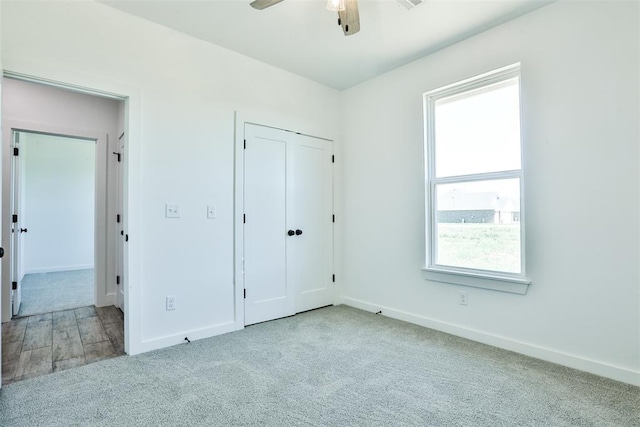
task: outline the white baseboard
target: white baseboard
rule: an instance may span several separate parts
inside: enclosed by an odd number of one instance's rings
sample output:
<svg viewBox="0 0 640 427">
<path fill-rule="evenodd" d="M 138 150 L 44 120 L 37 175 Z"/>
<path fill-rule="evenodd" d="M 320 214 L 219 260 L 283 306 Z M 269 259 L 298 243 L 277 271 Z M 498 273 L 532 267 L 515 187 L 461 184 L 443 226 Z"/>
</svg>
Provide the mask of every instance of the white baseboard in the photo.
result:
<svg viewBox="0 0 640 427">
<path fill-rule="evenodd" d="M 35 268 L 25 269 L 24 274 L 35 274 L 55 272 L 70 271 L 93 269 L 95 265 L 91 264 L 81 265 L 59 266 L 53 267 Z"/>
<path fill-rule="evenodd" d="M 640 372 L 628 369 L 543 347 L 472 329 L 429 318 L 419 315 L 343 296 L 343 304 L 367 311 L 376 313 L 382 311 L 382 315 L 422 326 L 485 344 L 515 352 L 597 375 L 634 385 L 640 386 Z"/>
<path fill-rule="evenodd" d="M 98 294 L 97 299 L 94 303 L 97 307 L 103 307 L 108 306 L 115 305 L 116 299 L 116 294 L 114 293 L 106 293 L 108 294 L 99 295 Z"/>
<path fill-rule="evenodd" d="M 141 349 L 140 353 L 159 349 L 185 343 L 185 337 L 188 337 L 190 341 L 194 341 L 219 335 L 245 328 L 241 323 L 233 321 L 228 321 L 211 326 L 195 330 L 187 331 L 152 339 L 142 341 Z"/>
</svg>

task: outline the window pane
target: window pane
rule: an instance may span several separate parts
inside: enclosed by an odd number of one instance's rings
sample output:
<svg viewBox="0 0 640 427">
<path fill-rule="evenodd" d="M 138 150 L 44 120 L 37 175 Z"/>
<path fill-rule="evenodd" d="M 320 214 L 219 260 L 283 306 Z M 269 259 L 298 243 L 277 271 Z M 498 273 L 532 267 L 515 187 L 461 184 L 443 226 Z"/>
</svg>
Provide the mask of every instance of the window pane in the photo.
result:
<svg viewBox="0 0 640 427">
<path fill-rule="evenodd" d="M 435 102 L 435 167 L 436 177 L 442 177 L 521 169 L 520 143 L 519 79 L 515 78 L 478 89 L 441 99 Z"/>
<path fill-rule="evenodd" d="M 436 255 L 435 264 L 448 266 L 515 273 L 521 273 L 520 189 L 519 179 L 510 179 L 492 180 L 436 185 Z"/>
</svg>

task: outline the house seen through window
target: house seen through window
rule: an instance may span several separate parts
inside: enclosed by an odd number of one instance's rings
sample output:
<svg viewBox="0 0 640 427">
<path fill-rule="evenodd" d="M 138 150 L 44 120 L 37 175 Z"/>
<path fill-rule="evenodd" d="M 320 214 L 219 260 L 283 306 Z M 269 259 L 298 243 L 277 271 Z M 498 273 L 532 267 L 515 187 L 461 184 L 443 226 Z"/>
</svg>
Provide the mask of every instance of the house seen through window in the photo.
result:
<svg viewBox="0 0 640 427">
<path fill-rule="evenodd" d="M 523 201 L 522 196 L 523 180 L 521 150 L 519 64 L 425 94 L 427 163 L 426 168 L 427 224 L 427 267 L 473 274 L 512 277 L 524 277 Z"/>
</svg>

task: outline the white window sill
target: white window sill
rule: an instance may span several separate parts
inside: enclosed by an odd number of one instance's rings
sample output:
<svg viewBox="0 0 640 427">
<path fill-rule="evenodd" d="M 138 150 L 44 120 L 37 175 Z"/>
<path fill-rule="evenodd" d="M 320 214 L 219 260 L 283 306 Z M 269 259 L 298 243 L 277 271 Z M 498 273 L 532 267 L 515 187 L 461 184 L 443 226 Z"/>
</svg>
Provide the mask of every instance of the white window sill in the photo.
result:
<svg viewBox="0 0 640 427">
<path fill-rule="evenodd" d="M 432 281 L 487 289 L 525 295 L 531 280 L 522 278 L 495 276 L 487 274 L 461 272 L 442 268 L 426 267 L 422 269 L 424 279 Z"/>
</svg>

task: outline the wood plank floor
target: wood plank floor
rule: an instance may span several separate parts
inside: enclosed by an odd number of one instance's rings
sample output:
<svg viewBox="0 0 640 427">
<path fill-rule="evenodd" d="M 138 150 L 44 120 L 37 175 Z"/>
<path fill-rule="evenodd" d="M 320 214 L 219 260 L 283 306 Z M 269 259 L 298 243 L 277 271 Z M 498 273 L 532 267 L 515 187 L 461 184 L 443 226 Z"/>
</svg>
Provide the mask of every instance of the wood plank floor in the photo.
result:
<svg viewBox="0 0 640 427">
<path fill-rule="evenodd" d="M 74 309 L 18 318 L 2 324 L 2 385 L 14 382 L 119 356 L 124 354 L 124 322 L 122 312 L 114 306 L 102 307 L 89 306 Z"/>
</svg>

